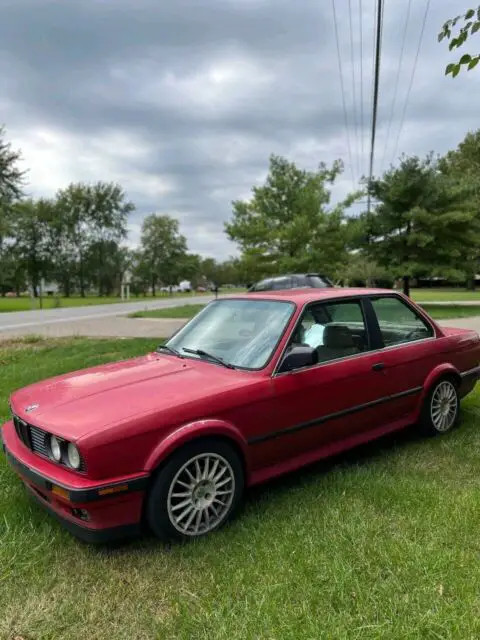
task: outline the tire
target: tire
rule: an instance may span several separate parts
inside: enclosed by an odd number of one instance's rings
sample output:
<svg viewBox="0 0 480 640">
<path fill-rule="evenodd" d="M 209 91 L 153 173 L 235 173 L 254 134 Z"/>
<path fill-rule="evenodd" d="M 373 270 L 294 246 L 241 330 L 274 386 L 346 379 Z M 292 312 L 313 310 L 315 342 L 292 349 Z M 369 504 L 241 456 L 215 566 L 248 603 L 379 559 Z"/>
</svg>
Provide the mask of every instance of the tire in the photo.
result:
<svg viewBox="0 0 480 640">
<path fill-rule="evenodd" d="M 181 448 L 161 468 L 153 483 L 147 499 L 146 512 L 147 522 L 155 535 L 165 541 L 191 541 L 205 536 L 221 527 L 236 511 L 242 499 L 244 488 L 244 473 L 242 463 L 234 448 L 227 443 L 219 440 L 210 439 L 196 441 Z"/>
<path fill-rule="evenodd" d="M 426 397 L 422 411 L 420 422 L 420 426 L 423 433 L 429 436 L 444 434 L 452 430 L 458 422 L 459 418 L 460 399 L 457 385 L 454 379 L 450 377 L 444 377 L 436 382 Z"/>
</svg>

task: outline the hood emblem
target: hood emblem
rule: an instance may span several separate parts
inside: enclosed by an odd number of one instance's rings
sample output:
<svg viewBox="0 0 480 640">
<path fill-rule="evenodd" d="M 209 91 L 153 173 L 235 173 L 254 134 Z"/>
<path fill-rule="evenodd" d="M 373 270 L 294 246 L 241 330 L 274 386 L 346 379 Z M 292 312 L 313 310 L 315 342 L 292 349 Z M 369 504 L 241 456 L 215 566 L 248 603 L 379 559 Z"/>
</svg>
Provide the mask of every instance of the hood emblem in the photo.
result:
<svg viewBox="0 0 480 640">
<path fill-rule="evenodd" d="M 39 407 L 39 404 L 34 403 L 26 407 L 24 411 L 26 412 L 24 413 L 29 413 L 33 411 Z"/>
</svg>

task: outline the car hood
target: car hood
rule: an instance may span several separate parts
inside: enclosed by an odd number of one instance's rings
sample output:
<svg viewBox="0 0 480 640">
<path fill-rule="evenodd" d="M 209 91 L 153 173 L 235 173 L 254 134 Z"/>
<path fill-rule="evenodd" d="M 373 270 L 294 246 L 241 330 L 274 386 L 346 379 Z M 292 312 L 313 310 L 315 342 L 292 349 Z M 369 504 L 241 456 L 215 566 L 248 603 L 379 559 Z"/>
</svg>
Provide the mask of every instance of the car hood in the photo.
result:
<svg viewBox="0 0 480 640">
<path fill-rule="evenodd" d="M 94 430 L 124 422 L 133 417 L 178 407 L 179 411 L 186 405 L 243 385 L 251 378 L 248 373 L 224 368 L 214 364 L 192 359 L 182 359 L 160 354 L 151 354 L 142 357 L 87 369 L 42 381 L 16 391 L 11 397 L 12 411 L 29 423 L 74 441 Z"/>
</svg>

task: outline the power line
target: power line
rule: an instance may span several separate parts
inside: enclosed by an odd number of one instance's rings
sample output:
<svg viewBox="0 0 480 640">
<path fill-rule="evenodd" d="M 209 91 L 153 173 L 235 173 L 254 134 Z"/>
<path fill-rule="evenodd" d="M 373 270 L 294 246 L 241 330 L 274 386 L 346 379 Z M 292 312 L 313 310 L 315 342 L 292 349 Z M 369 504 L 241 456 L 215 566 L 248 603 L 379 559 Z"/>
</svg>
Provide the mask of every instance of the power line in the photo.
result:
<svg viewBox="0 0 480 640">
<path fill-rule="evenodd" d="M 384 167 L 384 163 L 387 151 L 393 119 L 398 91 L 401 69 L 405 50 L 406 38 L 410 16 L 412 0 L 408 0 L 408 3 L 402 41 L 401 49 L 397 71 L 394 91 L 392 99 L 391 108 L 384 148 L 381 162 L 382 172 Z"/>
<path fill-rule="evenodd" d="M 336 40 L 337 55 L 338 61 L 340 82 L 342 98 L 344 117 L 345 127 L 346 131 L 348 152 L 350 168 L 353 185 L 355 182 L 352 158 L 349 124 L 345 98 L 345 89 L 343 79 L 343 69 L 339 41 L 337 18 L 335 6 L 335 0 L 331 0 L 333 15 L 335 36 Z"/>
<path fill-rule="evenodd" d="M 394 149 L 394 153 L 392 157 L 392 165 L 395 160 L 402 131 L 404 126 L 405 118 L 415 75 L 415 73 L 418 62 L 427 19 L 431 2 L 431 0 L 427 0 L 421 29 L 418 44 L 410 81 L 404 106 Z"/>
<path fill-rule="evenodd" d="M 360 172 L 359 163 L 359 154 L 358 131 L 357 109 L 356 90 L 355 67 L 355 61 L 354 42 L 353 33 L 352 10 L 352 0 L 348 0 L 349 16 L 350 47 L 351 61 L 351 69 L 352 91 L 353 99 L 354 119 L 354 124 L 356 155 L 356 162 L 357 176 Z"/>
<path fill-rule="evenodd" d="M 361 122 L 360 126 L 361 144 L 361 154 L 362 162 L 360 167 L 362 170 L 362 166 L 364 158 L 364 108 L 363 83 L 363 15 L 363 11 L 362 0 L 359 0 L 359 15 L 360 49 L 360 102 Z M 361 170 L 360 174 L 363 172 Z"/>
<path fill-rule="evenodd" d="M 382 36 L 383 24 L 383 0 L 377 0 L 376 30 L 375 43 L 375 59 L 374 82 L 372 120 L 370 159 L 369 169 L 367 210 L 370 214 L 371 204 L 371 198 L 370 189 L 373 173 L 377 119 L 378 105 L 379 82 L 380 74 Z"/>
</svg>

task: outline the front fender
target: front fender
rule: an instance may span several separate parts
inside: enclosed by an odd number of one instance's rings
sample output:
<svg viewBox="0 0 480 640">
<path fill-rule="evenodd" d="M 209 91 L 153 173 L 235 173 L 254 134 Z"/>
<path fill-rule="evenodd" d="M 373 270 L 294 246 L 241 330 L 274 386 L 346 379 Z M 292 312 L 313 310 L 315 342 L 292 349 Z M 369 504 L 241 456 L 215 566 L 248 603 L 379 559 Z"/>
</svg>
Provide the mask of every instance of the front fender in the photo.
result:
<svg viewBox="0 0 480 640">
<path fill-rule="evenodd" d="M 433 369 L 427 377 L 424 383 L 422 393 L 421 393 L 416 411 L 415 420 L 419 419 L 422 408 L 426 398 L 434 385 L 440 378 L 446 375 L 453 375 L 460 383 L 461 377 L 458 371 L 454 365 L 450 363 L 443 363 Z"/>
<path fill-rule="evenodd" d="M 193 440 L 206 437 L 218 436 L 232 441 L 240 451 L 242 456 L 247 480 L 250 474 L 249 464 L 248 447 L 247 442 L 238 429 L 230 423 L 221 420 L 207 419 L 189 423 L 177 428 L 162 439 L 152 451 L 148 457 L 145 463 L 144 469 L 150 473 L 154 470 L 169 456 L 176 450 L 182 446 Z"/>
</svg>

